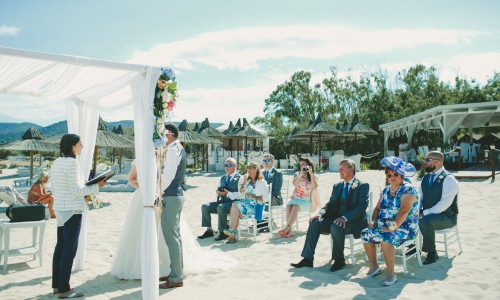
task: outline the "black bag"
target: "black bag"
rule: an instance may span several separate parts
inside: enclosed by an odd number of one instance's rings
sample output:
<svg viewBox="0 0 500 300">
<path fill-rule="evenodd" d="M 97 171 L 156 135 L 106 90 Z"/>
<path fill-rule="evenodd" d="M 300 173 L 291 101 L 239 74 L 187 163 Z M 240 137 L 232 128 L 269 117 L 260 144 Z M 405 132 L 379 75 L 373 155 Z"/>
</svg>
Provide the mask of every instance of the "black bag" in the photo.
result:
<svg viewBox="0 0 500 300">
<path fill-rule="evenodd" d="M 38 205 L 18 206 L 10 205 L 7 209 L 6 214 L 10 221 L 11 222 L 17 222 L 34 221 L 45 220 L 45 206 L 40 204 L 36 204 Z"/>
</svg>

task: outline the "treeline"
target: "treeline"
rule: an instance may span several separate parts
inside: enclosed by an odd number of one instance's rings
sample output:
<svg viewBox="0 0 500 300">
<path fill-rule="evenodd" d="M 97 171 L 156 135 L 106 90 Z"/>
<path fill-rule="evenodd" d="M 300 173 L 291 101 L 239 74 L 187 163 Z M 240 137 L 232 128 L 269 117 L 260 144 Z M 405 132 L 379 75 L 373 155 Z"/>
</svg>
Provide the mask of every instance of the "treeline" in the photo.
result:
<svg viewBox="0 0 500 300">
<path fill-rule="evenodd" d="M 265 128 L 273 138 L 270 142 L 270 151 L 280 159 L 291 153 L 309 153 L 309 145 L 293 143 L 290 145 L 285 138 L 295 128 L 302 129 L 320 113 L 323 120 L 331 124 L 340 123 L 342 127 L 346 121 L 350 123 L 355 114 L 359 114 L 359 121 L 377 131 L 380 135 L 357 141 L 357 153 L 366 154 L 383 151 L 383 133 L 378 127 L 382 124 L 415 114 L 440 105 L 500 101 L 500 73 L 495 73 L 484 86 L 473 79 L 469 80 L 457 76 L 452 84 L 440 80 L 436 68 L 417 65 L 406 70 L 400 71 L 392 79 L 383 71 L 367 72 L 356 78 L 352 76 L 340 76 L 336 68 L 332 66 L 330 76 L 317 84 L 311 84 L 311 72 L 299 71 L 293 74 L 291 78 L 278 86 L 265 101 L 265 116 L 255 118 L 252 122 Z M 413 138 L 414 143 L 432 146 L 441 146 L 442 134 L 438 131 L 419 131 Z M 326 143 L 322 142 L 322 150 L 334 150 L 343 149 L 347 155 L 354 154 L 354 141 L 335 141 Z M 391 139 L 389 143 L 389 149 L 395 149 L 400 140 Z M 488 128 L 489 132 L 495 132 L 498 128 Z M 379 160 L 380 156 L 373 160 Z"/>
</svg>

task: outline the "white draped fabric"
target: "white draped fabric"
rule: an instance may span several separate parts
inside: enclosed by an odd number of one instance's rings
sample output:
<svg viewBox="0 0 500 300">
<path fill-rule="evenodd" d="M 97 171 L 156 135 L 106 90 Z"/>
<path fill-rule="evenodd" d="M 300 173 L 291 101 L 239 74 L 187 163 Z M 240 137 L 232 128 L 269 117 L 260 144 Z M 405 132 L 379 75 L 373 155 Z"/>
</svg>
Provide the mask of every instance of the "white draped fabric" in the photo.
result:
<svg viewBox="0 0 500 300">
<path fill-rule="evenodd" d="M 379 126 L 384 132 L 384 149 L 386 154 L 388 149 L 388 139 L 400 135 L 404 129 L 406 132 L 410 146 L 414 132 L 421 130 L 440 129 L 443 135 L 443 144 L 446 144 L 459 128 L 468 128 L 470 132 L 474 128 L 478 128 L 490 126 L 500 126 L 500 101 L 494 102 L 485 102 L 438 106 L 420 113 L 413 115 L 388 123 Z"/>
<path fill-rule="evenodd" d="M 145 207 L 154 205 L 156 174 L 156 163 L 154 157 L 154 146 L 152 140 L 154 118 L 152 110 L 153 94 L 157 79 L 161 72 L 161 68 L 112 62 L 79 57 L 50 54 L 0 47 L 0 93 L 32 95 L 46 101 L 65 101 L 67 110 L 68 132 L 78 134 L 81 138 L 84 146 L 79 161 L 85 175 L 90 173 L 92 155 L 96 139 L 99 111 L 110 111 L 132 104 L 134 109 L 135 143 L 138 177 L 141 188 L 141 194 Z M 159 295 L 157 237 L 154 208 L 144 209 L 142 248 L 142 275 L 143 299 L 157 299 Z M 81 270 L 85 267 L 86 215 L 84 214 L 78 252 L 75 261 L 75 269 Z"/>
</svg>

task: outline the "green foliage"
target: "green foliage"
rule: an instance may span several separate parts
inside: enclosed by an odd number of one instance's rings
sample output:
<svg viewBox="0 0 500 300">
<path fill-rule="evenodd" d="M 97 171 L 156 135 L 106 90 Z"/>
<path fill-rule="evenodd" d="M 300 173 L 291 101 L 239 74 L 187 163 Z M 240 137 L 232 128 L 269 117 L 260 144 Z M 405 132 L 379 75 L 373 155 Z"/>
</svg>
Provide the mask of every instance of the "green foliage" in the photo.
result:
<svg viewBox="0 0 500 300">
<path fill-rule="evenodd" d="M 331 67 L 331 74 L 319 84 L 311 85 L 311 72 L 298 71 L 275 89 L 265 101 L 265 116 L 254 118 L 253 123 L 264 127 L 273 138 L 270 142 L 270 151 L 277 158 L 284 158 L 293 153 L 310 153 L 309 143 L 288 142 L 287 138 L 293 130 L 305 128 L 310 120 L 321 114 L 324 121 L 331 124 L 335 122 L 343 124 L 345 120 L 351 121 L 355 113 L 359 115 L 360 122 L 377 131 L 378 135 L 355 141 L 350 140 L 322 141 L 322 150 L 335 150 L 342 149 L 346 155 L 361 153 L 369 154 L 383 151 L 383 132 L 378 129 L 379 125 L 415 114 L 439 105 L 494 101 L 500 101 L 500 73 L 495 73 L 483 88 L 476 81 L 457 77 L 453 84 L 442 82 L 439 78 L 436 68 L 417 65 L 401 71 L 391 80 L 384 71 L 366 72 L 357 78 L 350 76 L 340 77 L 335 67 Z M 442 147 L 442 135 L 440 131 L 419 131 L 414 134 L 413 144 L 424 144 L 430 147 Z M 381 155 L 368 160 L 363 159 L 367 167 L 377 169 Z M 389 149 L 396 149 L 402 137 L 389 139 Z M 499 132 L 499 128 L 486 128 L 483 132 Z"/>
<path fill-rule="evenodd" d="M 244 162 L 239 162 L 237 168 L 238 173 L 239 173 L 243 175 L 247 173 L 247 164 Z"/>
<path fill-rule="evenodd" d="M 16 163 L 11 163 L 9 167 L 9 169 L 13 169 L 21 167 L 20 166 L 20 165 Z"/>
<path fill-rule="evenodd" d="M 0 169 L 7 169 L 7 165 L 5 164 L 0 164 Z"/>
</svg>

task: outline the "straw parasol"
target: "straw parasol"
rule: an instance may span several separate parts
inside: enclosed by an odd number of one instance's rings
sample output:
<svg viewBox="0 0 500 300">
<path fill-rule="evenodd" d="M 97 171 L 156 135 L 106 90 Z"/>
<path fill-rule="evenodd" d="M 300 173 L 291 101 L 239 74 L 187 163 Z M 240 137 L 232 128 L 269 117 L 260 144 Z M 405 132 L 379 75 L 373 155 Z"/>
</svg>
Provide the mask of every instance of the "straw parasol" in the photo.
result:
<svg viewBox="0 0 500 300">
<path fill-rule="evenodd" d="M 312 155 L 313 151 L 312 144 L 313 137 L 318 136 L 318 149 L 319 161 L 321 165 L 321 142 L 322 138 L 332 139 L 341 135 L 342 133 L 338 130 L 334 126 L 327 123 L 322 120 L 321 114 L 318 114 L 317 118 L 312 125 L 309 125 L 294 136 L 298 139 L 305 137 L 309 137 L 310 141 L 310 150 Z"/>
<path fill-rule="evenodd" d="M 355 114 L 351 123 L 350 129 L 344 132 L 347 134 L 354 135 L 354 140 L 357 141 L 358 137 L 362 138 L 366 138 L 366 135 L 375 135 L 379 134 L 377 132 L 366 125 L 361 123 L 359 123 L 359 119 L 358 114 Z M 356 152 L 356 146 L 357 144 L 355 141 L 354 146 L 354 152 Z"/>
<path fill-rule="evenodd" d="M 185 118 L 178 126 L 179 130 L 179 141 L 184 144 L 206 145 L 211 144 L 220 144 L 221 141 L 188 129 L 188 123 Z M 195 163 L 197 163 L 198 154 L 199 148 L 197 147 L 196 159 Z M 208 160 L 206 167 L 208 171 Z"/>
<path fill-rule="evenodd" d="M 239 141 L 240 139 L 245 141 L 245 145 L 244 152 L 246 156 L 248 152 L 248 138 L 258 139 L 262 139 L 267 138 L 262 133 L 251 127 L 246 118 L 238 119 L 236 125 L 232 129 L 228 128 L 224 133 L 227 137 L 236 139 L 237 143 L 237 152 L 239 149 Z M 237 161 L 239 164 L 239 157 L 237 157 Z"/>
<path fill-rule="evenodd" d="M 34 152 L 38 152 L 40 155 L 40 166 L 41 164 L 41 152 L 57 152 L 59 151 L 58 147 L 53 144 L 48 143 L 42 141 L 44 138 L 43 134 L 39 132 L 35 127 L 31 127 L 22 135 L 22 140 L 13 142 L 0 146 L 1 149 L 7 150 L 11 150 L 30 151 L 30 178 L 33 178 L 33 158 Z"/>
<path fill-rule="evenodd" d="M 200 134 L 214 139 L 221 140 L 225 137 L 224 134 L 219 131 L 210 125 L 208 118 L 204 118 L 206 119 L 201 123 L 201 126 L 198 131 Z M 203 151 L 203 157 L 206 163 L 207 170 L 208 172 L 208 155 L 209 151 L 208 144 L 204 146 Z M 213 148 L 213 143 L 212 146 Z"/>
<path fill-rule="evenodd" d="M 119 170 L 121 173 L 122 149 L 134 149 L 134 141 L 125 137 L 124 135 L 114 133 L 108 131 L 106 124 L 101 117 L 99 117 L 95 148 L 93 157 L 94 161 L 93 169 L 94 171 L 94 175 L 96 175 L 97 159 L 97 151 L 98 147 L 118 149 L 119 153 Z"/>
</svg>

